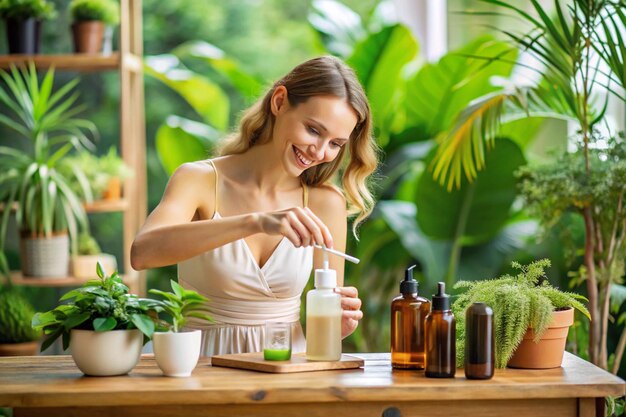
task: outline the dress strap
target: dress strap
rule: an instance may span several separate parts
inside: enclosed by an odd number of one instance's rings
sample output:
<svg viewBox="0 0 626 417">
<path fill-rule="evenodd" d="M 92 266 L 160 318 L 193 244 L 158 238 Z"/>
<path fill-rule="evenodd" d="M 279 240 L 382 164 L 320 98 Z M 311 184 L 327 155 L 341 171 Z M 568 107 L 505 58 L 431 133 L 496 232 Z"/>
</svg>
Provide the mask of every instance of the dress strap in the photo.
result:
<svg viewBox="0 0 626 417">
<path fill-rule="evenodd" d="M 208 162 L 210 163 L 214 170 L 215 176 L 215 194 L 214 198 L 215 202 L 214 213 L 218 213 L 218 172 L 216 167 L 213 161 L 209 159 Z"/>
<path fill-rule="evenodd" d="M 306 207 L 308 206 L 308 186 L 303 182 L 302 181 L 303 193 L 303 206 Z"/>
</svg>

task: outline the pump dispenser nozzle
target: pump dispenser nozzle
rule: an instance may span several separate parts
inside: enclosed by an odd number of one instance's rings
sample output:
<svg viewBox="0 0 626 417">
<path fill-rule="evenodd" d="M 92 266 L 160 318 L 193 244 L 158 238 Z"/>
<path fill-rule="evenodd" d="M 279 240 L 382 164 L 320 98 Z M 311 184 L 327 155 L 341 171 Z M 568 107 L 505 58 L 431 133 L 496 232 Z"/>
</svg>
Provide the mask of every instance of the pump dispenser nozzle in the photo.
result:
<svg viewBox="0 0 626 417">
<path fill-rule="evenodd" d="M 413 270 L 417 265 L 412 265 L 405 270 L 405 277 L 403 281 L 401 281 L 400 288 L 400 292 L 403 294 L 413 294 L 418 292 L 418 285 L 417 281 L 413 277 Z"/>
<path fill-rule="evenodd" d="M 323 269 L 315 269 L 315 288 L 333 288 L 337 286 L 336 270 L 330 269 L 329 268 L 328 252 L 324 251 L 323 265 Z"/>
<path fill-rule="evenodd" d="M 450 310 L 450 299 L 448 294 L 445 294 L 445 282 L 438 282 L 437 287 L 437 294 L 433 295 L 432 300 L 432 310 Z"/>
</svg>

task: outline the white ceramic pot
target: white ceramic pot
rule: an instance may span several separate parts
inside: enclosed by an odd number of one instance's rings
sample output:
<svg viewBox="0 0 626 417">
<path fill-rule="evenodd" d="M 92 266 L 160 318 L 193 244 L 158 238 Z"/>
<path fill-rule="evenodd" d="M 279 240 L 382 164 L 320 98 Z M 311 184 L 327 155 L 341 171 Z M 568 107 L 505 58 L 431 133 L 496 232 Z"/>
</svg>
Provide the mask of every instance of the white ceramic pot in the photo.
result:
<svg viewBox="0 0 626 417">
<path fill-rule="evenodd" d="M 177 332 L 155 332 L 153 335 L 153 345 L 156 362 L 162 371 L 166 376 L 179 377 L 185 377 L 190 376 L 199 359 L 201 343 L 201 330 Z"/>
<path fill-rule="evenodd" d="M 143 335 L 138 329 L 128 330 L 117 330 L 100 332 L 72 329 L 70 336 L 70 347 L 72 356 L 77 366 L 84 374 L 94 376 L 110 376 L 126 374 L 132 370 L 140 358 L 143 344 Z"/>
</svg>

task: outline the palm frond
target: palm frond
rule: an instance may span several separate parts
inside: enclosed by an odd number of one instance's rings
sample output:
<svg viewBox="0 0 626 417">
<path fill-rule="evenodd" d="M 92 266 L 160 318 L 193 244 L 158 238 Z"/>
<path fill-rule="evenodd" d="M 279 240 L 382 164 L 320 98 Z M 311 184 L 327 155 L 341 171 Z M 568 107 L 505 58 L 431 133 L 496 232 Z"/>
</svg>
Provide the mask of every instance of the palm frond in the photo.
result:
<svg viewBox="0 0 626 417">
<path fill-rule="evenodd" d="M 492 146 L 498 128 L 503 105 L 510 94 L 506 92 L 497 92 L 486 95 L 475 100 L 458 116 L 454 126 L 450 131 L 439 137 L 439 146 L 432 164 L 433 176 L 442 186 L 446 185 L 448 190 L 461 186 L 462 170 L 470 181 L 475 179 L 478 171 L 484 168 L 485 146 Z"/>
</svg>

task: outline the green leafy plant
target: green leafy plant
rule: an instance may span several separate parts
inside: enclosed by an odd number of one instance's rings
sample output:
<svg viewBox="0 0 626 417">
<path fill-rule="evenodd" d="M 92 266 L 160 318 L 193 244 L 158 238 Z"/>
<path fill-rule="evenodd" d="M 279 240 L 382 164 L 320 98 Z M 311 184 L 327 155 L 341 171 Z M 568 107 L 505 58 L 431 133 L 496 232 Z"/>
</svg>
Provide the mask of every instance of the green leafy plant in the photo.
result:
<svg viewBox="0 0 626 417">
<path fill-rule="evenodd" d="M 476 281 L 460 281 L 453 288 L 465 290 L 453 304 L 452 308 L 457 320 L 457 363 L 463 363 L 465 336 L 465 311 L 473 302 L 483 302 L 490 306 L 494 313 L 494 328 L 496 352 L 496 367 L 504 369 L 529 328 L 533 328 L 536 343 L 550 324 L 553 310 L 574 308 L 589 318 L 589 312 L 582 303 L 586 298 L 578 294 L 561 291 L 550 285 L 545 276 L 545 270 L 551 263 L 547 258 L 524 265 L 513 261 L 512 266 L 520 271 L 516 276 L 504 275 L 495 279 Z"/>
<path fill-rule="evenodd" d="M 46 0 L 0 0 L 0 17 L 7 19 L 25 20 L 31 18 L 42 20 L 52 19 L 57 16 L 54 4 Z"/>
<path fill-rule="evenodd" d="M 59 162 L 73 149 L 89 149 L 93 146 L 87 134 L 96 135 L 94 123 L 74 117 L 83 110 L 83 106 L 74 106 L 79 94 L 73 91 L 79 79 L 70 82 L 53 93 L 54 69 L 48 70 L 40 84 L 35 67 L 31 64 L 28 69 L 19 70 L 13 66 L 10 73 L 0 70 L 0 77 L 6 85 L 0 91 L 0 100 L 8 109 L 7 114 L 0 114 L 0 123 L 18 134 L 17 138 L 28 140 L 20 147 L 10 147 L 0 146 L 0 202 L 9 208 L 16 207 L 16 222 L 19 229 L 32 235 L 50 236 L 55 232 L 68 230 L 72 244 L 72 252 L 76 251 L 76 239 L 79 226 L 84 229 L 88 220 L 80 200 L 92 201 L 92 195 L 87 179 L 79 167 L 73 167 L 70 173 L 62 173 L 58 170 Z M 4 252 L 10 210 L 3 210 L 0 227 L 0 270 L 8 275 L 8 266 Z M 75 180 L 80 186 L 80 194 L 72 190 L 69 184 Z"/>
<path fill-rule="evenodd" d="M 144 334 L 146 342 L 152 335 L 155 328 L 154 322 L 149 315 L 152 310 L 152 300 L 139 298 L 135 295 L 129 293 L 129 289 L 122 281 L 121 277 L 115 272 L 107 276 L 98 262 L 96 270 L 98 279 L 88 281 L 81 287 L 70 291 L 61 297 L 60 301 L 68 302 L 46 312 L 36 314 L 32 320 L 33 328 L 42 330 L 48 336 L 42 345 L 42 352 L 53 343 L 58 337 L 62 337 L 64 350 L 69 347 L 71 329 L 93 330 L 98 332 L 127 329 L 138 329 Z"/>
<path fill-rule="evenodd" d="M 511 118 L 524 119 L 535 116 L 569 120 L 577 124 L 576 141 L 581 145 L 574 158 L 573 166 L 561 174 L 569 187 L 579 187 L 580 191 L 569 189 L 548 189 L 547 171 L 540 167 L 535 178 L 527 171 L 527 192 L 533 177 L 539 181 L 535 188 L 560 194 L 569 193 L 564 202 L 557 202 L 545 195 L 558 208 L 563 208 L 565 202 L 575 203 L 562 213 L 575 212 L 584 220 L 585 237 L 583 267 L 578 272 L 586 286 L 591 318 L 589 345 L 589 360 L 602 368 L 608 368 L 608 351 L 607 346 L 609 323 L 611 319 L 609 306 L 612 286 L 620 284 L 623 273 L 623 256 L 617 256 L 621 251 L 621 220 L 623 208 L 623 192 L 618 190 L 608 195 L 589 191 L 589 185 L 598 181 L 597 174 L 602 171 L 608 172 L 615 161 L 607 160 L 604 168 L 593 168 L 599 166 L 594 149 L 606 148 L 606 143 L 613 134 L 599 134 L 600 126 L 609 126 L 606 116 L 609 96 L 613 95 L 619 100 L 626 101 L 626 39 L 623 28 L 626 24 L 626 14 L 623 0 L 581 0 L 555 1 L 552 15 L 538 0 L 531 0 L 531 12 L 519 7 L 513 1 L 481 0 L 497 9 L 494 13 L 502 16 L 512 14 L 531 29 L 521 33 L 505 29 L 500 30 L 514 46 L 526 52 L 537 64 L 524 66 L 539 75 L 539 81 L 525 85 L 511 85 L 497 93 L 479 98 L 464 110 L 456 120 L 455 127 L 442 137 L 434 168 L 435 177 L 442 183 L 447 182 L 449 188 L 458 183 L 463 173 L 471 180 L 484 165 L 484 156 L 498 132 L 500 122 Z M 610 207 L 608 215 L 612 220 L 603 221 L 601 214 L 595 211 L 601 207 Z M 486 66 L 503 58 L 483 57 Z M 569 155 L 554 163 L 562 168 Z M 554 218 L 560 211 L 552 207 L 548 210 Z M 607 229 L 605 225 L 613 222 L 616 227 Z M 576 193 L 583 198 L 573 202 Z"/>
<path fill-rule="evenodd" d="M 98 243 L 95 239 L 90 233 L 86 232 L 82 232 L 78 238 L 78 248 L 77 255 L 96 255 L 102 253 L 101 249 Z"/>
<path fill-rule="evenodd" d="M 171 287 L 174 292 L 166 292 L 155 289 L 151 289 L 149 293 L 162 296 L 165 300 L 152 300 L 152 305 L 157 312 L 163 312 L 170 316 L 172 320 L 172 324 L 161 320 L 159 323 L 161 327 L 168 329 L 174 332 L 178 332 L 182 330 L 190 318 L 197 318 L 208 321 L 213 321 L 211 317 L 206 313 L 208 312 L 207 305 L 208 299 L 192 290 L 187 290 L 174 281 L 170 280 Z"/>
<path fill-rule="evenodd" d="M 31 321 L 35 313 L 33 306 L 15 286 L 10 285 L 0 289 L 0 343 L 20 343 L 38 340 L 41 336 L 41 332 L 32 328 Z"/>
<path fill-rule="evenodd" d="M 100 199 L 112 178 L 118 178 L 122 181 L 132 175 L 132 171 L 117 154 L 116 147 L 110 147 L 106 154 L 99 156 L 87 151 L 82 151 L 64 158 L 59 167 L 60 171 L 69 176 L 70 176 L 76 167 L 83 173 L 85 178 L 90 186 L 94 199 Z M 79 194 L 83 185 L 76 179 L 70 183 L 70 187 Z"/>
<path fill-rule="evenodd" d="M 74 22 L 87 21 L 101 21 L 108 25 L 115 25 L 119 23 L 119 5 L 116 1 L 108 0 L 72 0 L 69 6 L 70 13 Z"/>
</svg>

